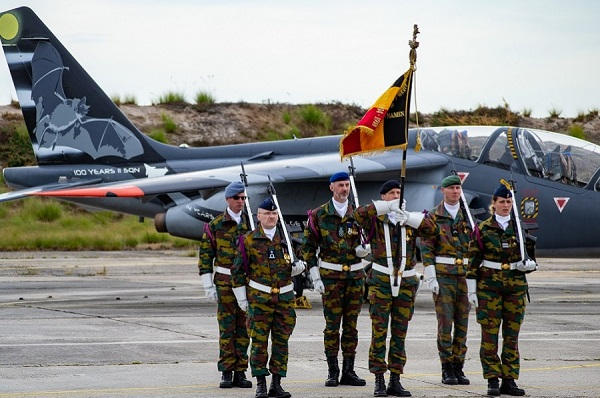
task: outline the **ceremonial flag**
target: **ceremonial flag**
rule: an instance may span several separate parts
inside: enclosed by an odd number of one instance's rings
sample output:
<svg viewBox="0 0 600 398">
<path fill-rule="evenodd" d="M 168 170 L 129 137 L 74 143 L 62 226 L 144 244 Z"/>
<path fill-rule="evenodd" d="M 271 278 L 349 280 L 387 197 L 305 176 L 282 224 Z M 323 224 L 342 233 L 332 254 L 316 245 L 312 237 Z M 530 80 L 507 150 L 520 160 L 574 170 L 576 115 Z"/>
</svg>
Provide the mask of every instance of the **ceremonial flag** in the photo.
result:
<svg viewBox="0 0 600 398">
<path fill-rule="evenodd" d="M 408 138 L 408 124 L 409 118 L 413 68 L 411 67 L 382 95 L 355 126 L 346 131 L 340 142 L 340 152 L 342 159 L 354 155 L 398 148 L 406 149 Z"/>
</svg>

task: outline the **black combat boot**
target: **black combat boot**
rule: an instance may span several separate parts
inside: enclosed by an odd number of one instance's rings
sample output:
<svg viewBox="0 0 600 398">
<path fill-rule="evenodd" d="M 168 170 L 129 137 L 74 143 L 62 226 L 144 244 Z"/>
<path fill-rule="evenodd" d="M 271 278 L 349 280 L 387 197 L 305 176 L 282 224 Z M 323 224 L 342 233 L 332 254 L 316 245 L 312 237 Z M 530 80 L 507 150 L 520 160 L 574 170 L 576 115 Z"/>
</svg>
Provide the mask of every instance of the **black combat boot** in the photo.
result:
<svg viewBox="0 0 600 398">
<path fill-rule="evenodd" d="M 222 378 L 219 387 L 222 388 L 232 388 L 233 386 L 233 372 L 231 371 L 225 371 L 223 372 L 222 373 Z"/>
<path fill-rule="evenodd" d="M 251 388 L 252 386 L 252 382 L 248 380 L 247 379 L 244 371 L 236 371 L 234 372 L 233 381 L 233 386 L 236 386 L 242 388 Z"/>
<path fill-rule="evenodd" d="M 288 392 L 283 390 L 280 384 L 281 378 L 281 376 L 277 374 L 273 374 L 272 376 L 271 383 L 268 394 L 268 397 L 281 398 L 290 398 L 291 394 Z"/>
<path fill-rule="evenodd" d="M 514 379 L 503 378 L 502 383 L 500 389 L 500 393 L 503 394 L 514 396 L 523 396 L 525 395 L 525 391 L 517 386 L 515 381 L 514 380 Z"/>
<path fill-rule="evenodd" d="M 461 362 L 454 362 L 453 366 L 455 375 L 457 379 L 459 385 L 469 385 L 470 383 L 469 379 L 466 377 L 463 371 L 463 363 Z"/>
<path fill-rule="evenodd" d="M 390 381 L 387 390 L 387 394 L 394 396 L 405 397 L 410 397 L 411 393 L 407 390 L 404 389 L 400 382 L 400 374 L 392 372 L 390 376 Z"/>
<path fill-rule="evenodd" d="M 268 398 L 266 383 L 266 376 L 257 376 L 257 382 L 256 393 L 255 398 Z"/>
<path fill-rule="evenodd" d="M 492 396 L 500 396 L 500 394 L 499 381 L 497 377 L 493 377 L 493 378 L 488 379 L 488 384 L 487 395 Z"/>
<path fill-rule="evenodd" d="M 343 385 L 360 386 L 366 386 L 366 381 L 358 377 L 354 371 L 354 361 L 355 359 L 353 355 L 352 357 L 344 357 L 343 362 L 342 371 L 342 375 L 339 384 Z"/>
<path fill-rule="evenodd" d="M 339 375 L 340 371 L 338 363 L 337 356 L 327 356 L 328 372 L 328 377 L 324 385 L 328 387 L 333 387 L 338 386 L 339 382 Z"/>
<path fill-rule="evenodd" d="M 453 365 L 452 363 L 443 363 L 442 366 L 442 383 L 445 384 L 450 385 L 454 385 L 458 384 L 458 380 L 454 370 Z"/>
<path fill-rule="evenodd" d="M 384 373 L 378 373 L 380 374 L 375 374 L 375 382 L 374 393 L 374 397 L 386 397 L 388 396 L 386 390 L 384 375 Z"/>
</svg>

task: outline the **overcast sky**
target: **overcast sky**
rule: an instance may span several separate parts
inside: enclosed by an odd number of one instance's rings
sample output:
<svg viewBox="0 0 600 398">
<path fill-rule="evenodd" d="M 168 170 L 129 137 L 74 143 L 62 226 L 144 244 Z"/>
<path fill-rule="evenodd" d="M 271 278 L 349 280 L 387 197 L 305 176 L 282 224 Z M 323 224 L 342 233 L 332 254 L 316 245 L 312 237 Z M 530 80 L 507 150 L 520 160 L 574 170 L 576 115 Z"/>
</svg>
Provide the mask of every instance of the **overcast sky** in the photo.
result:
<svg viewBox="0 0 600 398">
<path fill-rule="evenodd" d="M 26 5 L 32 8 L 107 94 L 133 94 L 140 104 L 148 104 L 168 90 L 181 91 L 191 102 L 199 90 L 208 91 L 219 101 L 312 103 L 338 101 L 368 107 L 408 66 L 408 43 L 415 22 L 420 28 L 416 81 L 418 110 L 427 113 L 443 108 L 463 110 L 474 109 L 479 105 L 496 106 L 506 101 L 513 110 L 531 109 L 536 117 L 547 116 L 551 109 L 562 110 L 561 116 L 574 116 L 600 106 L 600 2 L 579 0 L 429 1 L 368 1 L 186 0 L 20 1 L 2 0 L 0 7 L 4 10 Z M 7 103 L 16 96 L 4 57 L 0 54 L 0 103 Z"/>
</svg>

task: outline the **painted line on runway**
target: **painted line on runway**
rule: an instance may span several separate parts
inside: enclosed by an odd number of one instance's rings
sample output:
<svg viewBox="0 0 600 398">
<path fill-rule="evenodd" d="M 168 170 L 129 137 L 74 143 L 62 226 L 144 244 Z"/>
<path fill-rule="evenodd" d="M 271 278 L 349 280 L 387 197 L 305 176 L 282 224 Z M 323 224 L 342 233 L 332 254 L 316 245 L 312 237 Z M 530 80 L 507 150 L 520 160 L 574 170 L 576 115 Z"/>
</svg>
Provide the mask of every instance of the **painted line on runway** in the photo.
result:
<svg viewBox="0 0 600 398">
<path fill-rule="evenodd" d="M 101 346 L 124 345 L 158 345 L 181 344 L 211 344 L 218 343 L 219 339 L 201 339 L 179 340 L 147 340 L 92 342 L 70 342 L 48 343 L 6 343 L 0 344 L 1 348 L 22 347 L 66 346 Z M 596 338 L 520 338 L 519 341 L 574 341 L 600 341 L 600 337 Z M 322 342 L 323 338 L 321 335 L 317 337 L 295 338 L 290 339 L 290 342 Z M 406 341 L 419 341 L 426 342 L 437 341 L 436 337 L 430 338 L 407 338 Z M 359 341 L 370 341 L 371 337 L 359 337 Z M 480 337 L 469 337 L 468 341 L 480 341 Z"/>
</svg>

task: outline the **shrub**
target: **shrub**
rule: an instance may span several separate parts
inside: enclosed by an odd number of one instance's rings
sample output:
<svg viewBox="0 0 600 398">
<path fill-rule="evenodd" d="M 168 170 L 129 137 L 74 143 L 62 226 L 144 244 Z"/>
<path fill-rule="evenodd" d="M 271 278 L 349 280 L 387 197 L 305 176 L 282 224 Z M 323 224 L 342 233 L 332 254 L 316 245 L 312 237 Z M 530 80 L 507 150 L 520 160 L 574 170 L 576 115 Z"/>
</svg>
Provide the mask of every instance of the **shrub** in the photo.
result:
<svg viewBox="0 0 600 398">
<path fill-rule="evenodd" d="M 563 111 L 555 107 L 553 107 L 548 111 L 549 113 L 549 118 L 554 119 L 554 118 L 558 118 L 562 112 Z"/>
<path fill-rule="evenodd" d="M 522 115 L 525 117 L 531 117 L 532 111 L 532 109 L 530 108 L 524 108 L 522 111 Z"/>
<path fill-rule="evenodd" d="M 154 129 L 149 133 L 149 137 L 150 137 L 155 140 L 162 143 L 167 143 L 167 137 L 164 129 L 160 128 L 158 129 Z"/>
<path fill-rule="evenodd" d="M 165 132 L 170 134 L 175 132 L 177 128 L 176 124 L 170 116 L 165 113 L 162 113 L 161 116 L 162 119 Z"/>
<path fill-rule="evenodd" d="M 283 113 L 282 117 L 283 121 L 285 124 L 289 124 L 291 121 L 291 114 L 287 111 Z"/>
<path fill-rule="evenodd" d="M 215 98 L 208 92 L 204 91 L 200 91 L 196 94 L 195 99 L 195 101 L 197 105 L 211 105 L 215 103 Z"/>
<path fill-rule="evenodd" d="M 117 94 L 113 95 L 112 94 L 110 98 L 115 105 L 120 106 L 121 104 L 121 100 L 119 95 Z"/>
<path fill-rule="evenodd" d="M 52 202 L 47 202 L 45 203 L 41 203 L 39 207 L 34 207 L 34 211 L 33 214 L 36 220 L 43 222 L 51 222 L 55 221 L 61 217 L 62 213 L 61 207 L 58 203 Z"/>
<path fill-rule="evenodd" d="M 122 104 L 129 105 L 137 105 L 137 100 L 135 96 L 133 95 L 125 95 L 122 100 Z"/>
<path fill-rule="evenodd" d="M 162 104 L 186 104 L 185 99 L 183 94 L 179 92 L 170 91 L 160 96 L 157 100 L 153 102 L 153 105 Z"/>
<path fill-rule="evenodd" d="M 585 141 L 586 137 L 586 136 L 582 126 L 578 124 L 573 124 L 568 128 L 568 132 L 570 136 L 577 138 L 584 139 Z"/>
<path fill-rule="evenodd" d="M 314 105 L 310 104 L 301 108 L 299 112 L 302 119 L 306 124 L 317 126 L 324 125 L 326 118 L 325 114 L 318 108 Z"/>
</svg>

